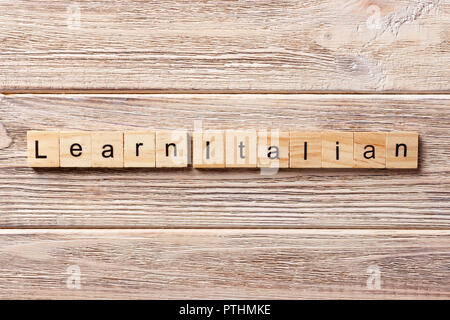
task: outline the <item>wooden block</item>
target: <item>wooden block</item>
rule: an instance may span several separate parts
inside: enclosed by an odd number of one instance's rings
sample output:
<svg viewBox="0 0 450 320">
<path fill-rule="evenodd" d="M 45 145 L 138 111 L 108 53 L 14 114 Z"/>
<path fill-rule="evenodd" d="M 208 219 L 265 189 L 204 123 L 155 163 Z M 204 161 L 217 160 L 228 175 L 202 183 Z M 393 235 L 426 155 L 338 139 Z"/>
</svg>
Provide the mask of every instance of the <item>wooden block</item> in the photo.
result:
<svg viewBox="0 0 450 320">
<path fill-rule="evenodd" d="M 313 132 L 291 131 L 290 134 L 290 168 L 320 168 L 322 165 L 322 134 L 319 132 Z"/>
<path fill-rule="evenodd" d="M 60 137 L 59 141 L 60 145 L 60 167 L 91 167 L 92 162 L 91 161 L 92 154 L 91 149 L 92 148 L 91 141 L 91 136 L 90 132 L 75 131 L 71 132 L 65 131 L 67 132 L 60 132 Z"/>
<path fill-rule="evenodd" d="M 92 148 L 92 167 L 123 167 L 123 132 L 111 131 L 106 131 L 102 132 L 91 132 Z"/>
<path fill-rule="evenodd" d="M 207 130 L 205 131 L 201 131 L 193 132 L 193 167 L 198 168 L 225 168 L 225 132 L 218 130 Z"/>
<path fill-rule="evenodd" d="M 386 133 L 380 132 L 354 132 L 354 168 L 386 168 Z"/>
<path fill-rule="evenodd" d="M 418 145 L 419 141 L 417 132 L 390 132 L 386 134 L 386 168 L 418 168 Z"/>
<path fill-rule="evenodd" d="M 187 131 L 156 131 L 156 167 L 188 167 L 188 162 L 189 148 Z"/>
<path fill-rule="evenodd" d="M 353 168 L 353 132 L 322 132 L 322 168 Z"/>
<path fill-rule="evenodd" d="M 226 130 L 226 167 L 231 168 L 235 167 L 236 168 L 240 167 L 247 168 L 256 168 L 257 164 L 257 135 L 256 130 Z"/>
<path fill-rule="evenodd" d="M 28 131 L 27 134 L 28 162 L 29 167 L 59 167 L 59 132 L 41 131 Z"/>
<path fill-rule="evenodd" d="M 289 132 L 282 132 L 274 130 L 264 131 L 258 131 L 258 143 L 257 147 L 258 155 L 258 167 L 263 168 L 289 168 Z"/>
<path fill-rule="evenodd" d="M 156 135 L 154 131 L 125 131 L 124 134 L 124 167 L 155 167 L 156 163 L 156 156 L 155 143 Z"/>
</svg>

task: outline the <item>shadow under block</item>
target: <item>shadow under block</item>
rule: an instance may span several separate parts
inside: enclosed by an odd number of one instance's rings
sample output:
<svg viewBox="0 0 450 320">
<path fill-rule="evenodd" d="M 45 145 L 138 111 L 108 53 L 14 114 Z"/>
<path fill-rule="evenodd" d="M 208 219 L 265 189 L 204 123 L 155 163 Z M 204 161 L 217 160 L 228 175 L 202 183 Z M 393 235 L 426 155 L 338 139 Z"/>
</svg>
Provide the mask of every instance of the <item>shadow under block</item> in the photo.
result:
<svg viewBox="0 0 450 320">
<path fill-rule="evenodd" d="M 60 155 L 60 167 L 91 167 L 92 163 L 91 159 L 92 155 L 92 151 L 91 132 L 76 131 L 71 132 L 60 132 L 59 138 L 60 148 L 59 147 Z"/>
<path fill-rule="evenodd" d="M 193 132 L 193 168 L 225 168 L 225 132 L 220 130 L 207 130 L 205 131 L 199 131 Z"/>
<path fill-rule="evenodd" d="M 154 131 L 125 131 L 124 134 L 124 167 L 155 167 L 156 163 L 156 151 L 155 147 L 156 141 L 156 135 Z"/>
<path fill-rule="evenodd" d="M 59 132 L 41 131 L 28 131 L 27 134 L 28 163 L 28 166 L 33 167 L 59 167 Z"/>
<path fill-rule="evenodd" d="M 322 168 L 322 136 L 321 132 L 313 132 L 291 131 L 290 134 L 290 168 Z"/>
<path fill-rule="evenodd" d="M 282 132 L 271 130 L 266 131 L 258 131 L 257 149 L 258 155 L 258 167 L 263 168 L 289 168 L 289 132 Z"/>
<path fill-rule="evenodd" d="M 354 168 L 386 168 L 386 133 L 380 132 L 354 132 Z"/>
<path fill-rule="evenodd" d="M 226 168 L 257 168 L 257 135 L 256 130 L 226 130 Z"/>
<path fill-rule="evenodd" d="M 353 168 L 353 132 L 322 132 L 322 168 Z"/>
<path fill-rule="evenodd" d="M 109 132 L 91 132 L 92 146 L 92 167 L 103 167 L 112 168 L 123 167 L 123 132 L 107 131 Z"/>
<path fill-rule="evenodd" d="M 386 168 L 396 168 L 413 169 L 418 167 L 418 151 L 419 137 L 417 132 L 390 132 L 386 134 Z"/>
<path fill-rule="evenodd" d="M 167 167 L 188 167 L 188 157 L 189 153 L 188 150 L 189 146 L 188 141 L 188 135 L 187 131 L 156 131 L 156 167 L 164 168 Z"/>
</svg>

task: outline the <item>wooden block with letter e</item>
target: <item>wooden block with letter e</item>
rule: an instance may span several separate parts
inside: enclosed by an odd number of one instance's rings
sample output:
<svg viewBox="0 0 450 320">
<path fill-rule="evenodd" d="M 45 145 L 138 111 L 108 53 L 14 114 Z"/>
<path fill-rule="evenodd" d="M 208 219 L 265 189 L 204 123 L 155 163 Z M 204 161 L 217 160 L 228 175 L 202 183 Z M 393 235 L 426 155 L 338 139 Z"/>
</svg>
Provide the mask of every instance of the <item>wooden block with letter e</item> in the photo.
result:
<svg viewBox="0 0 450 320">
<path fill-rule="evenodd" d="M 233 168 L 233 167 L 238 168 L 238 167 L 245 168 L 257 168 L 257 135 L 256 130 L 226 130 L 226 167 Z"/>
<path fill-rule="evenodd" d="M 263 168 L 289 168 L 289 132 L 281 132 L 277 130 L 264 130 L 262 131 L 258 131 L 257 152 L 258 150 L 258 167 Z"/>
<path fill-rule="evenodd" d="M 386 168 L 396 168 L 413 169 L 418 167 L 418 151 L 419 137 L 417 132 L 388 132 L 386 136 Z"/>
<path fill-rule="evenodd" d="M 125 131 L 124 134 L 124 167 L 155 167 L 156 161 L 155 139 L 156 139 L 154 131 Z"/>
<path fill-rule="evenodd" d="M 225 168 L 225 132 L 220 130 L 207 130 L 205 131 L 197 131 L 193 132 L 193 167 L 198 168 Z"/>
<path fill-rule="evenodd" d="M 156 167 L 188 167 L 188 162 L 189 149 L 188 136 L 187 131 L 156 131 Z"/>
<path fill-rule="evenodd" d="M 123 132 L 109 131 L 102 132 L 91 132 L 92 148 L 92 167 L 123 167 Z"/>
<path fill-rule="evenodd" d="M 322 132 L 322 168 L 353 168 L 353 132 Z"/>
<path fill-rule="evenodd" d="M 72 132 L 64 131 L 60 133 L 60 167 L 91 167 L 92 163 L 92 152 L 91 133 L 86 131 L 74 131 Z"/>
<path fill-rule="evenodd" d="M 45 131 L 28 131 L 27 134 L 28 162 L 29 167 L 59 167 L 59 132 Z"/>
<path fill-rule="evenodd" d="M 354 167 L 359 168 L 386 168 L 386 134 L 382 132 L 354 132 Z"/>
<path fill-rule="evenodd" d="M 320 168 L 322 165 L 322 138 L 320 132 L 313 132 L 291 131 L 290 134 L 290 168 Z"/>
</svg>

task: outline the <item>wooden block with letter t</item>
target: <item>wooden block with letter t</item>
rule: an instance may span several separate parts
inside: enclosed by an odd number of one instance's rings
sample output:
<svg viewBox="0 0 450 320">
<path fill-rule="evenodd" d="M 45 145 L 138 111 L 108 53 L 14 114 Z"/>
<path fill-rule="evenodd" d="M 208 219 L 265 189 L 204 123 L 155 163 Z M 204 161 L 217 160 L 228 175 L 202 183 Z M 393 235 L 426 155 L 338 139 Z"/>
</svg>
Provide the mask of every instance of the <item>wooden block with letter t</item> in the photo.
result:
<svg viewBox="0 0 450 320">
<path fill-rule="evenodd" d="M 386 168 L 386 134 L 382 132 L 354 132 L 354 168 Z"/>
<path fill-rule="evenodd" d="M 320 132 L 313 132 L 291 131 L 290 134 L 290 168 L 320 168 L 322 165 L 322 138 Z"/>
<path fill-rule="evenodd" d="M 263 168 L 289 168 L 289 132 L 281 132 L 276 130 L 264 131 L 258 131 L 258 143 L 257 147 L 258 157 L 258 167 Z"/>
<path fill-rule="evenodd" d="M 187 131 L 156 131 L 156 167 L 188 167 L 188 162 L 189 149 L 188 136 Z"/>
<path fill-rule="evenodd" d="M 353 132 L 322 132 L 322 168 L 353 168 Z"/>
<path fill-rule="evenodd" d="M 193 132 L 193 167 L 198 168 L 225 168 L 225 132 L 220 130 L 207 130 L 205 131 L 199 131 Z"/>
<path fill-rule="evenodd" d="M 111 131 L 109 132 L 106 131 L 102 132 L 91 132 L 92 148 L 92 167 L 123 167 L 123 132 L 119 132 Z"/>
<path fill-rule="evenodd" d="M 417 132 L 388 132 L 386 135 L 386 168 L 396 168 L 413 169 L 418 167 L 418 147 L 419 141 Z"/>
<path fill-rule="evenodd" d="M 74 131 L 72 132 L 60 132 L 60 167 L 91 167 L 92 163 L 91 159 L 92 155 L 91 132 Z"/>
<path fill-rule="evenodd" d="M 226 130 L 226 168 L 239 168 L 237 167 L 246 168 L 257 168 L 257 135 L 256 130 Z"/>
<path fill-rule="evenodd" d="M 41 131 L 28 131 L 27 134 L 28 162 L 29 167 L 59 167 L 59 132 Z"/>
<path fill-rule="evenodd" d="M 156 160 L 155 139 L 156 139 L 154 131 L 125 131 L 124 134 L 124 167 L 155 167 Z"/>
</svg>

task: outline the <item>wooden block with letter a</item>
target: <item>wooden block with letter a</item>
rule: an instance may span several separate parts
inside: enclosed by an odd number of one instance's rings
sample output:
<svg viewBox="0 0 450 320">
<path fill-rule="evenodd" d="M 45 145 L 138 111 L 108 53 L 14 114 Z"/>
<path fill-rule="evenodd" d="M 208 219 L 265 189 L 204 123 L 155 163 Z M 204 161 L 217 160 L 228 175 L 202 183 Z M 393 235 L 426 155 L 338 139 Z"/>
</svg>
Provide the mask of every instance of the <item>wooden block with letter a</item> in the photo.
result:
<svg viewBox="0 0 450 320">
<path fill-rule="evenodd" d="M 187 131 L 156 131 L 156 167 L 188 167 L 188 154 L 189 156 L 188 147 L 189 149 L 188 137 Z"/>
<path fill-rule="evenodd" d="M 226 167 L 235 168 L 241 167 L 242 168 L 256 168 L 257 164 L 257 135 L 256 130 L 226 130 Z"/>
<path fill-rule="evenodd" d="M 125 131 L 124 134 L 124 167 L 155 167 L 156 161 L 156 154 L 155 143 L 156 135 L 154 131 Z"/>
<path fill-rule="evenodd" d="M 60 132 L 60 167 L 91 167 L 92 163 L 91 159 L 92 153 L 91 133 L 86 131 L 75 131 L 71 132 L 65 131 L 67 132 Z"/>
<path fill-rule="evenodd" d="M 386 134 L 382 132 L 354 132 L 354 168 L 386 168 Z"/>
<path fill-rule="evenodd" d="M 193 167 L 198 168 L 225 168 L 225 132 L 220 130 L 207 130 L 205 131 L 197 131 L 193 132 Z"/>
<path fill-rule="evenodd" d="M 28 162 L 29 167 L 59 167 L 59 132 L 43 131 L 28 131 L 27 134 Z"/>
<path fill-rule="evenodd" d="M 290 134 L 290 168 L 320 168 L 322 165 L 322 138 L 320 132 L 313 132 L 291 131 Z"/>
<path fill-rule="evenodd" d="M 102 132 L 91 132 L 92 148 L 92 167 L 123 167 L 123 132 L 109 131 Z"/>
<path fill-rule="evenodd" d="M 353 168 L 353 132 L 322 132 L 322 168 Z"/>
<path fill-rule="evenodd" d="M 418 167 L 418 151 L 419 137 L 417 132 L 388 132 L 386 135 L 386 168 L 396 168 L 413 169 Z"/>
<path fill-rule="evenodd" d="M 258 167 L 263 168 L 289 168 L 289 132 L 281 132 L 277 130 L 264 130 L 262 131 L 258 131 L 258 143 L 257 147 L 258 155 Z"/>
</svg>

